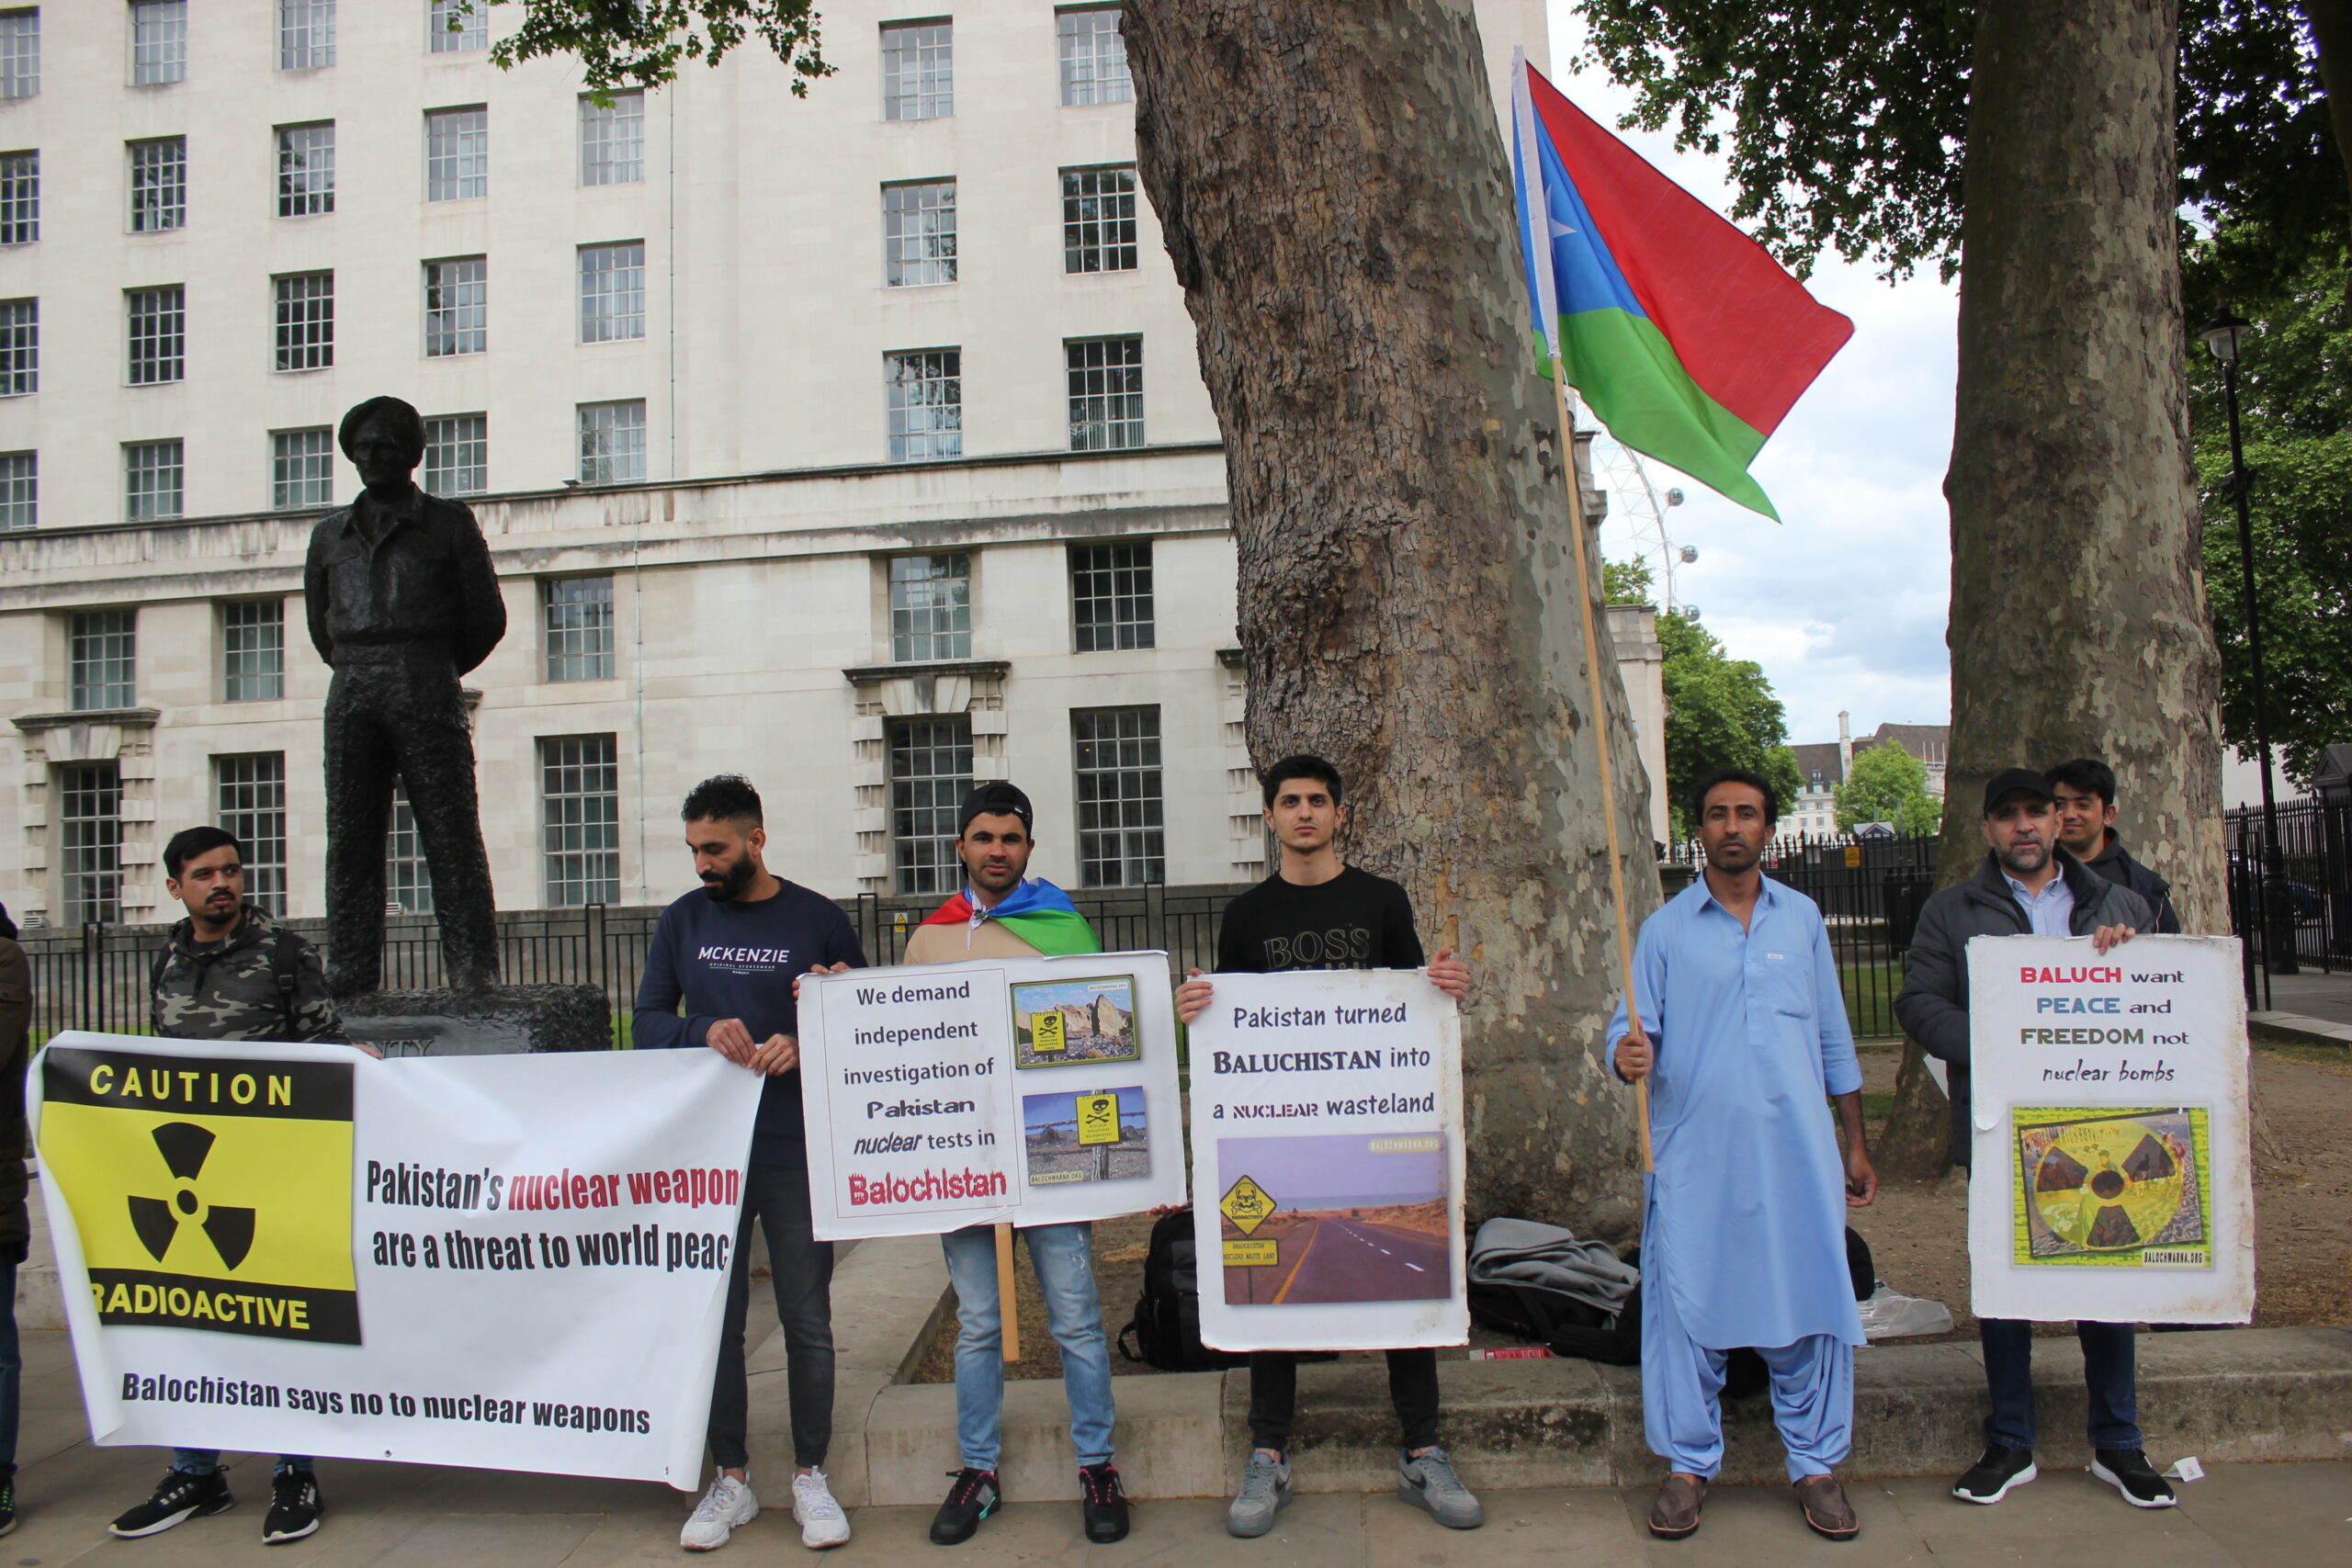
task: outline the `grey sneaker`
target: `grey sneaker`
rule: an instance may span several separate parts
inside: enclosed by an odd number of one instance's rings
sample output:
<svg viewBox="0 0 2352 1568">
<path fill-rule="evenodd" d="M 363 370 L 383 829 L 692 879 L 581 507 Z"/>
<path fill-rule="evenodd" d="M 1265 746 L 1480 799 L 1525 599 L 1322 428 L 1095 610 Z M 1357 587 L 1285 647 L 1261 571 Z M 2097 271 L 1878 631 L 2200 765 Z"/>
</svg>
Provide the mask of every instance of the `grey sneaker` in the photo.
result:
<svg viewBox="0 0 2352 1568">
<path fill-rule="evenodd" d="M 1261 1537 L 1271 1529 L 1278 1511 L 1293 1500 L 1290 1467 L 1286 1461 L 1271 1459 L 1261 1451 L 1253 1450 L 1248 1460 L 1241 1488 L 1228 1508 L 1227 1523 L 1229 1535 L 1244 1539 Z"/>
<path fill-rule="evenodd" d="M 1441 1525 L 1453 1529 L 1476 1529 L 1484 1524 L 1483 1509 L 1476 1497 L 1462 1483 L 1443 1450 L 1434 1447 L 1417 1458 L 1401 1454 L 1397 1495 L 1401 1500 L 1428 1511 Z"/>
</svg>

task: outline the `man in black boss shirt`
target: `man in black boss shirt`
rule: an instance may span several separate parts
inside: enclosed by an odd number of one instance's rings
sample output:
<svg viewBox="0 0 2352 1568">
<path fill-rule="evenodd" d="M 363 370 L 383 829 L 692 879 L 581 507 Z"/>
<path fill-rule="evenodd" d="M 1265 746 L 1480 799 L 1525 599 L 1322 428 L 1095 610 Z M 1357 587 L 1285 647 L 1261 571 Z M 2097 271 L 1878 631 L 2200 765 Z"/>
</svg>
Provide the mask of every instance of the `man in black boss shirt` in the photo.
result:
<svg viewBox="0 0 2352 1568">
<path fill-rule="evenodd" d="M 1302 969 L 1420 968 L 1426 964 L 1405 888 L 1340 862 L 1334 844 L 1346 816 L 1339 772 L 1320 757 L 1291 756 L 1264 773 L 1265 820 L 1282 846 L 1280 872 L 1231 901 L 1223 918 L 1216 967 L 1219 972 L 1271 973 Z M 1386 1351 L 1393 1403 L 1402 1429 L 1397 1495 L 1452 1529 L 1475 1529 L 1483 1523 L 1482 1507 L 1458 1479 L 1438 1441 L 1439 1388 L 1435 1350 L 1427 1348 Z M 1292 1352 L 1260 1352 L 1250 1355 L 1252 1449 L 1239 1492 L 1228 1510 L 1228 1533 L 1244 1538 L 1264 1535 L 1293 1495 L 1286 1452 L 1295 1415 L 1297 1357 Z M 1460 1003 L 1467 995 L 1470 967 L 1446 949 L 1425 965 L 1431 983 Z M 1179 1014 L 1188 1024 L 1206 1008 L 1213 984 L 1195 970 L 1176 993 Z"/>
</svg>

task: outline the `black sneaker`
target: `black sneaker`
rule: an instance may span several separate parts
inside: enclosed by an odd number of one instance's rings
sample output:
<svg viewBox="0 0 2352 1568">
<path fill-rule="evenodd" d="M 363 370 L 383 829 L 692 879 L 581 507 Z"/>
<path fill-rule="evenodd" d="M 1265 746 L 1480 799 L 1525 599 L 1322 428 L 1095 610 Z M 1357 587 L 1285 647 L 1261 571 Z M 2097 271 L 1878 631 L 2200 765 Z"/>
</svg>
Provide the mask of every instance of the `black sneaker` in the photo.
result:
<svg viewBox="0 0 2352 1568">
<path fill-rule="evenodd" d="M 1085 1535 L 1091 1543 L 1108 1543 L 1125 1540 L 1129 1531 L 1129 1508 L 1118 1472 L 1113 1464 L 1106 1462 L 1097 1465 L 1080 1465 L 1079 1473 L 1081 1495 L 1081 1508 Z"/>
<path fill-rule="evenodd" d="M 1975 1466 L 1966 1472 L 1952 1488 L 1952 1495 L 1964 1501 L 1984 1505 L 1997 1504 L 2011 1489 L 2032 1482 L 2039 1476 L 2030 1450 L 2014 1449 L 1996 1444 L 1988 1446 Z"/>
<path fill-rule="evenodd" d="M 997 1510 L 1001 1501 L 996 1472 L 967 1468 L 950 1473 L 955 1479 L 949 1493 L 936 1514 L 930 1529 L 930 1540 L 937 1545 L 957 1545 L 972 1538 L 981 1521 Z"/>
<path fill-rule="evenodd" d="M 2177 1506 L 2177 1497 L 2168 1483 L 2154 1470 L 2142 1449 L 2125 1450 L 2095 1450 L 2089 1473 L 2115 1487 L 2132 1506 L 2146 1509 L 2165 1508 Z"/>
<path fill-rule="evenodd" d="M 12 1482 L 0 1482 L 0 1536 L 4 1536 L 14 1530 L 18 1521 L 17 1505 Z"/>
<path fill-rule="evenodd" d="M 273 1480 L 273 1501 L 264 1522 L 263 1540 L 266 1545 L 280 1544 L 308 1537 L 319 1529 L 322 1511 L 322 1499 L 314 1473 L 304 1469 L 277 1472 Z"/>
<path fill-rule="evenodd" d="M 108 1525 L 109 1533 L 120 1539 L 140 1539 L 161 1533 L 193 1517 L 208 1517 L 227 1511 L 234 1503 L 224 1474 L 217 1471 L 199 1476 L 175 1469 L 167 1471 L 149 1499 L 125 1512 Z"/>
</svg>

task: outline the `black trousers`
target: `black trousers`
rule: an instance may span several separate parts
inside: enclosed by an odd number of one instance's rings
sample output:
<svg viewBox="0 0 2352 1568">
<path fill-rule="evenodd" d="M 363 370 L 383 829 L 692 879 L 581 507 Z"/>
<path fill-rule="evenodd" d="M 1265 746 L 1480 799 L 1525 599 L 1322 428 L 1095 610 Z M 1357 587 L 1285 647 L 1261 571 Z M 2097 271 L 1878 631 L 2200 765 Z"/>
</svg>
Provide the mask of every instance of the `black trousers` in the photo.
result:
<svg viewBox="0 0 2352 1568">
<path fill-rule="evenodd" d="M 1401 1427 L 1401 1446 L 1408 1451 L 1437 1446 L 1440 1401 L 1437 1359 L 1434 1349 L 1425 1348 L 1385 1351 L 1392 1402 Z M 1290 1352 L 1253 1352 L 1250 1357 L 1251 1401 L 1249 1417 L 1254 1447 L 1287 1454 L 1295 1411 L 1297 1355 Z"/>
<path fill-rule="evenodd" d="M 833 1264 L 833 1245 L 813 1239 L 808 1179 L 805 1168 L 752 1164 L 745 1172 L 743 1208 L 721 1328 L 707 1436 L 714 1461 L 722 1470 L 746 1467 L 749 1396 L 744 1344 L 750 1296 L 749 1254 L 755 1220 L 767 1239 L 775 1300 L 787 1350 L 786 1387 L 796 1466 L 821 1467 L 831 1441 L 835 1381 L 835 1357 L 830 1318 L 830 1284 Z"/>
</svg>

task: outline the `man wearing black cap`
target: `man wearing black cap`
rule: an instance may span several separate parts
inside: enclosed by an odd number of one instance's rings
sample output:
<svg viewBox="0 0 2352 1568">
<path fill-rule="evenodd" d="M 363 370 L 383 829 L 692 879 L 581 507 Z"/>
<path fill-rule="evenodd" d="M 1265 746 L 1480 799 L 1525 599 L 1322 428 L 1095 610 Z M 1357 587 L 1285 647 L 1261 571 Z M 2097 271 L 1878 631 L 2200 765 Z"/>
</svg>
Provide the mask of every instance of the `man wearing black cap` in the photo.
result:
<svg viewBox="0 0 2352 1568">
<path fill-rule="evenodd" d="M 1991 779 L 1984 796 L 1984 829 L 1990 852 L 1974 878 L 1933 895 L 1921 911 L 1895 1010 L 1905 1030 L 1930 1054 L 1949 1064 L 1955 1160 L 1966 1168 L 1972 1149 L 1969 1005 L 1965 947 L 1979 935 L 2089 936 L 2101 954 L 2153 923 L 2152 910 L 2138 894 L 2100 875 L 2060 845 L 2053 792 L 2044 774 L 2012 767 Z M 2136 1415 L 2134 1325 L 2079 1322 L 2076 1330 L 2084 1352 L 2094 1476 L 2115 1486 L 2132 1506 L 2170 1507 L 2175 1496 L 2146 1459 Z M 1988 1506 L 2037 1476 L 2030 1322 L 1984 1318 L 1978 1325 L 1993 1408 L 1985 1427 L 1987 1447 L 1976 1465 L 1954 1485 L 1956 1497 Z"/>
<path fill-rule="evenodd" d="M 903 961 L 910 964 L 1100 953 L 1100 942 L 1067 895 L 1048 882 L 1023 876 L 1034 844 L 1032 803 L 1019 788 L 1001 780 L 974 788 L 959 809 L 956 852 L 967 874 L 967 887 L 934 912 L 910 940 Z M 1021 1227 L 1045 1300 L 1049 1328 L 1059 1348 L 1086 1537 L 1097 1544 L 1117 1541 L 1128 1534 L 1128 1507 L 1113 1458 L 1114 1404 L 1111 1365 L 1092 1265 L 1091 1223 L 1076 1222 Z M 977 1224 L 944 1234 L 941 1237 L 958 1304 L 959 1333 L 955 1359 L 960 1467 L 930 1529 L 936 1545 L 967 1541 L 1002 1501 L 999 1480 L 1004 1373 L 995 1227 Z"/>
</svg>

